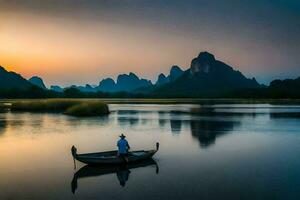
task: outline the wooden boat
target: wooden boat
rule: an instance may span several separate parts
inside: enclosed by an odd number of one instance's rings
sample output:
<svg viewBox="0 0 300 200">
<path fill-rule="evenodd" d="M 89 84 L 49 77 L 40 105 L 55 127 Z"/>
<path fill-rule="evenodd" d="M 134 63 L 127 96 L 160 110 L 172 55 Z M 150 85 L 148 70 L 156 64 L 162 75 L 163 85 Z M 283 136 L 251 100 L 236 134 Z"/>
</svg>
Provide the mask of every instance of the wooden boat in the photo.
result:
<svg viewBox="0 0 300 200">
<path fill-rule="evenodd" d="M 75 146 L 72 146 L 71 151 L 72 155 L 74 159 L 86 164 L 92 165 L 107 164 L 114 164 L 131 163 L 138 162 L 151 158 L 158 151 L 159 147 L 159 143 L 156 143 L 156 150 L 145 150 L 135 151 L 129 152 L 127 158 L 126 156 L 126 160 L 119 157 L 118 155 L 118 151 L 114 151 L 100 152 L 93 153 L 77 154 L 77 150 Z"/>
</svg>

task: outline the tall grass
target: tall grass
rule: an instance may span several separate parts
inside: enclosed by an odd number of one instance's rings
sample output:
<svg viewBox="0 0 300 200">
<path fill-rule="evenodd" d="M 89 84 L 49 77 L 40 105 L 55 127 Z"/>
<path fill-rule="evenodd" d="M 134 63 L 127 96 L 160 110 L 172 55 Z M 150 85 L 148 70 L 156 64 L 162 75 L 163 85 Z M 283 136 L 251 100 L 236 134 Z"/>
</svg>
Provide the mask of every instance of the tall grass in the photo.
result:
<svg viewBox="0 0 300 200">
<path fill-rule="evenodd" d="M 98 116 L 105 115 L 109 114 L 109 109 L 107 105 L 101 102 L 85 102 L 71 107 L 66 110 L 65 114 L 73 116 L 81 117 L 94 116 Z"/>
<path fill-rule="evenodd" d="M 80 103 L 80 101 L 76 100 L 71 100 L 55 99 L 51 99 L 49 100 L 31 100 L 17 101 L 12 103 L 11 107 L 11 111 L 19 111 L 38 112 L 62 112 L 66 110 L 70 107 L 76 105 Z"/>
<path fill-rule="evenodd" d="M 10 105 L 9 105 L 5 103 L 0 103 L 0 113 L 5 112 L 9 109 Z"/>
<path fill-rule="evenodd" d="M 12 102 L 11 107 L 10 106 L 11 111 L 26 112 L 52 112 L 63 113 L 68 115 L 77 116 L 97 116 L 104 115 L 109 113 L 109 110 L 108 105 L 100 101 L 95 101 L 67 99 L 48 99 L 46 100 L 30 100 L 18 101 Z"/>
</svg>

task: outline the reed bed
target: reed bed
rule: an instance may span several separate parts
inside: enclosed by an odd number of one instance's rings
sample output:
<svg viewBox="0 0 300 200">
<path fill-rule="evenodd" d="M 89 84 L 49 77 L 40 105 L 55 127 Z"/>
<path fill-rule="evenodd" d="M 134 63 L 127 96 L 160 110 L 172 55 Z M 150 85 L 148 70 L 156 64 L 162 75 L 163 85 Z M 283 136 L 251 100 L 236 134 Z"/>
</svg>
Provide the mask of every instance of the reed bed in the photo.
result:
<svg viewBox="0 0 300 200">
<path fill-rule="evenodd" d="M 81 103 L 77 105 L 71 107 L 66 110 L 65 114 L 73 116 L 81 117 L 96 116 L 106 115 L 109 114 L 109 109 L 107 105 L 107 104 L 100 102 L 84 102 L 86 103 Z"/>
<path fill-rule="evenodd" d="M 91 116 L 98 116 L 105 115 L 109 113 L 109 109 L 107 105 L 101 101 L 78 100 L 74 99 L 49 99 L 45 100 L 30 100 L 18 101 L 12 102 L 10 109 L 13 112 L 49 112 L 62 113 L 73 116 L 80 116 L 84 117 Z"/>
</svg>

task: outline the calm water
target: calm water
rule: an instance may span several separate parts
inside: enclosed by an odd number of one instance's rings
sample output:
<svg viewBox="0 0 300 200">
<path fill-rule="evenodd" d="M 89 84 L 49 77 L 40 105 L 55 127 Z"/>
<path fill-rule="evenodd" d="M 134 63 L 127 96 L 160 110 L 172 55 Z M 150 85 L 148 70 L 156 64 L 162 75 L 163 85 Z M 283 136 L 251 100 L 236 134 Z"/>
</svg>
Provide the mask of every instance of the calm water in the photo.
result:
<svg viewBox="0 0 300 200">
<path fill-rule="evenodd" d="M 56 114 L 0 113 L 0 199 L 155 199 L 300 199 L 300 119 L 288 113 L 300 112 L 300 106 L 274 106 L 266 104 L 252 105 L 219 105 L 209 106 L 217 113 L 207 117 L 188 114 L 188 111 L 198 107 L 197 105 L 118 105 L 110 105 L 112 112 L 108 117 L 98 118 L 80 119 Z M 120 168 L 91 168 L 77 162 L 75 171 L 70 151 L 70 147 L 75 144 L 79 152 L 105 151 L 116 148 L 116 142 L 120 133 L 126 134 L 133 150 L 146 149 L 153 149 L 157 141 L 162 145 L 152 161 Z"/>
</svg>

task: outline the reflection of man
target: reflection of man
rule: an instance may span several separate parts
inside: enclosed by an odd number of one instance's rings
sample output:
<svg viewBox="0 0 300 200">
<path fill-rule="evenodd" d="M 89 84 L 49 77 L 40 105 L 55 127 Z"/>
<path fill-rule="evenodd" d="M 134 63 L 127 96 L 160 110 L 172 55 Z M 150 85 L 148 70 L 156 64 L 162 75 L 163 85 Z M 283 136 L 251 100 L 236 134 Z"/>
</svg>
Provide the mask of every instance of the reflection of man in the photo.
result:
<svg viewBox="0 0 300 200">
<path fill-rule="evenodd" d="M 117 176 L 120 183 L 120 185 L 124 187 L 129 178 L 129 174 L 132 172 L 130 170 L 124 167 L 124 168 L 118 170 L 117 172 Z"/>
</svg>

